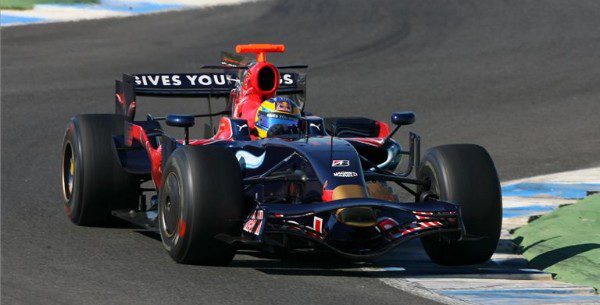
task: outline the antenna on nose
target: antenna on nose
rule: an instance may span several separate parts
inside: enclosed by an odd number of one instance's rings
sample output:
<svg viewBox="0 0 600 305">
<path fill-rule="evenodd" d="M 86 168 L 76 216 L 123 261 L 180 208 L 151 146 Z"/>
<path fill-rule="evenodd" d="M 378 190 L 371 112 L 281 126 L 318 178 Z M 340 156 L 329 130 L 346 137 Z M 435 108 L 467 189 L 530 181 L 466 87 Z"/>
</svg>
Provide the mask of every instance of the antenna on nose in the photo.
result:
<svg viewBox="0 0 600 305">
<path fill-rule="evenodd" d="M 256 53 L 256 62 L 266 62 L 266 53 L 283 53 L 285 50 L 285 46 L 282 44 L 248 44 L 244 45 L 236 45 L 236 53 Z"/>
</svg>

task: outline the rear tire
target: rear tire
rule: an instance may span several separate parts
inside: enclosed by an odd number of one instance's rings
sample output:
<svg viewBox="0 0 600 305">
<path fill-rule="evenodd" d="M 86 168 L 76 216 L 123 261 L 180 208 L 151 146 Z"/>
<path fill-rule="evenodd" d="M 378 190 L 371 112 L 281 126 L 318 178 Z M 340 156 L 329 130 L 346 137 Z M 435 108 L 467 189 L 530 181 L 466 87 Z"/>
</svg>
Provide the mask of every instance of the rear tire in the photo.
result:
<svg viewBox="0 0 600 305">
<path fill-rule="evenodd" d="M 484 238 L 479 240 L 456 241 L 456 236 L 445 236 L 437 234 L 420 238 L 425 250 L 433 262 L 443 265 L 465 265 L 481 263 L 487 261 L 493 254 L 497 246 L 500 234 L 502 218 L 502 207 L 500 186 L 495 167 L 491 158 L 483 147 L 470 144 L 461 144 L 457 145 L 447 145 L 435 147 L 428 150 L 423 159 L 417 174 L 418 179 L 428 180 L 432 183 L 429 189 L 419 188 L 421 194 L 426 193 L 441 200 L 461 204 L 461 214 L 467 234 Z"/>
<path fill-rule="evenodd" d="M 61 175 L 65 211 L 70 220 L 77 225 L 105 225 L 109 224 L 112 209 L 134 208 L 137 204 L 139 184 L 135 176 L 126 172 L 121 166 L 114 148 L 113 135 L 122 134 L 124 123 L 122 116 L 110 114 L 86 114 L 73 117 L 69 122 L 63 143 Z"/>
<path fill-rule="evenodd" d="M 165 248 L 176 262 L 190 264 L 217 265 L 228 265 L 235 255 L 236 249 L 230 245 L 215 238 L 217 234 L 223 233 L 238 237 L 241 233 L 244 204 L 241 169 L 236 158 L 227 148 L 212 146 L 184 146 L 174 151 L 167 161 L 163 175 L 163 180 L 159 195 L 159 212 L 158 219 L 161 238 Z"/>
</svg>

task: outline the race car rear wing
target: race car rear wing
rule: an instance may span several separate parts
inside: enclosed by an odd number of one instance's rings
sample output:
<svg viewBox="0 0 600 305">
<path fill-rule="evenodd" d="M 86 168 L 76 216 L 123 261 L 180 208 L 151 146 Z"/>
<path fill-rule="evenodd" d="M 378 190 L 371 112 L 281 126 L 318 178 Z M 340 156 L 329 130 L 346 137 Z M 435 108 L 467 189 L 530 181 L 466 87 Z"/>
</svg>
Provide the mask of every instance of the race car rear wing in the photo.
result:
<svg viewBox="0 0 600 305">
<path fill-rule="evenodd" d="M 159 74 L 145 74 L 123 75 L 123 84 L 131 79 L 133 86 L 133 90 L 136 96 L 172 96 L 209 97 L 226 97 L 236 85 L 239 81 L 235 72 L 209 72 L 205 73 L 181 73 Z M 301 74 L 296 72 L 282 72 L 280 75 L 280 85 L 277 92 L 280 94 L 292 94 L 303 93 L 305 90 L 305 74 Z"/>
<path fill-rule="evenodd" d="M 116 113 L 123 114 L 132 119 L 136 107 L 130 105 L 136 100 L 136 96 L 181 97 L 201 97 L 209 98 L 228 97 L 231 91 L 239 81 L 235 69 L 227 70 L 223 72 L 183 73 L 155 74 L 136 74 L 130 75 L 124 74 L 122 81 L 116 80 L 116 95 L 115 99 Z M 304 95 L 306 88 L 306 74 L 295 72 L 280 72 L 280 84 L 277 93 L 281 95 L 286 95 L 295 94 Z M 302 66 L 292 66 L 288 67 L 281 67 L 283 69 Z"/>
</svg>

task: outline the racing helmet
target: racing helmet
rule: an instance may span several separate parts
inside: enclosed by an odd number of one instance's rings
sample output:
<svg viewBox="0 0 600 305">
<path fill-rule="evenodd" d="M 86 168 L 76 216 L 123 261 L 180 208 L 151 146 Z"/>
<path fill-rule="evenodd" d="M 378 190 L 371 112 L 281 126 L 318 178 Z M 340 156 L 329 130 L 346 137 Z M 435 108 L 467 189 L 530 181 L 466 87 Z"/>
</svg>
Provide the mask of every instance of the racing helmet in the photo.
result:
<svg viewBox="0 0 600 305">
<path fill-rule="evenodd" d="M 296 133 L 298 130 L 298 126 L 301 115 L 300 110 L 297 106 L 291 99 L 284 97 L 274 97 L 262 102 L 257 112 L 255 120 L 255 128 L 260 138 L 264 138 L 273 135 L 285 133 Z"/>
</svg>

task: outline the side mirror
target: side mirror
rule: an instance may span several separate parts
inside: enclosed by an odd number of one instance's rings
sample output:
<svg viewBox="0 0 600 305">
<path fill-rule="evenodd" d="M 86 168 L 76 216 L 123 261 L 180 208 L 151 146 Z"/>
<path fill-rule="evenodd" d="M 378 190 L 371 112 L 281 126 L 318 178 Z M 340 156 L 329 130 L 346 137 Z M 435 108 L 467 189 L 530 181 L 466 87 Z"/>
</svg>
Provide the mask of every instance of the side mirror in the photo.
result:
<svg viewBox="0 0 600 305">
<path fill-rule="evenodd" d="M 391 122 L 396 125 L 400 126 L 413 124 L 415 121 L 415 116 L 414 112 L 410 111 L 406 111 L 408 112 L 396 112 L 392 113 L 391 118 Z"/>
<path fill-rule="evenodd" d="M 195 122 L 195 120 L 194 116 L 189 115 L 173 114 L 168 114 L 165 119 L 166 123 L 168 126 L 179 127 L 183 127 L 185 130 L 185 139 L 184 143 L 185 145 L 189 144 L 189 127 L 190 127 L 194 126 Z"/>
<path fill-rule="evenodd" d="M 168 114 L 165 119 L 166 123 L 168 126 L 181 127 L 188 128 L 194 126 L 195 122 L 195 118 L 194 117 L 190 115 L 172 114 Z"/>
<path fill-rule="evenodd" d="M 410 111 L 406 111 L 408 112 L 396 112 L 392 113 L 391 118 L 391 122 L 396 125 L 396 126 L 392 132 L 385 138 L 385 142 L 389 141 L 392 137 L 399 129 L 401 126 L 413 124 L 415 121 L 415 116 L 414 112 Z"/>
</svg>

